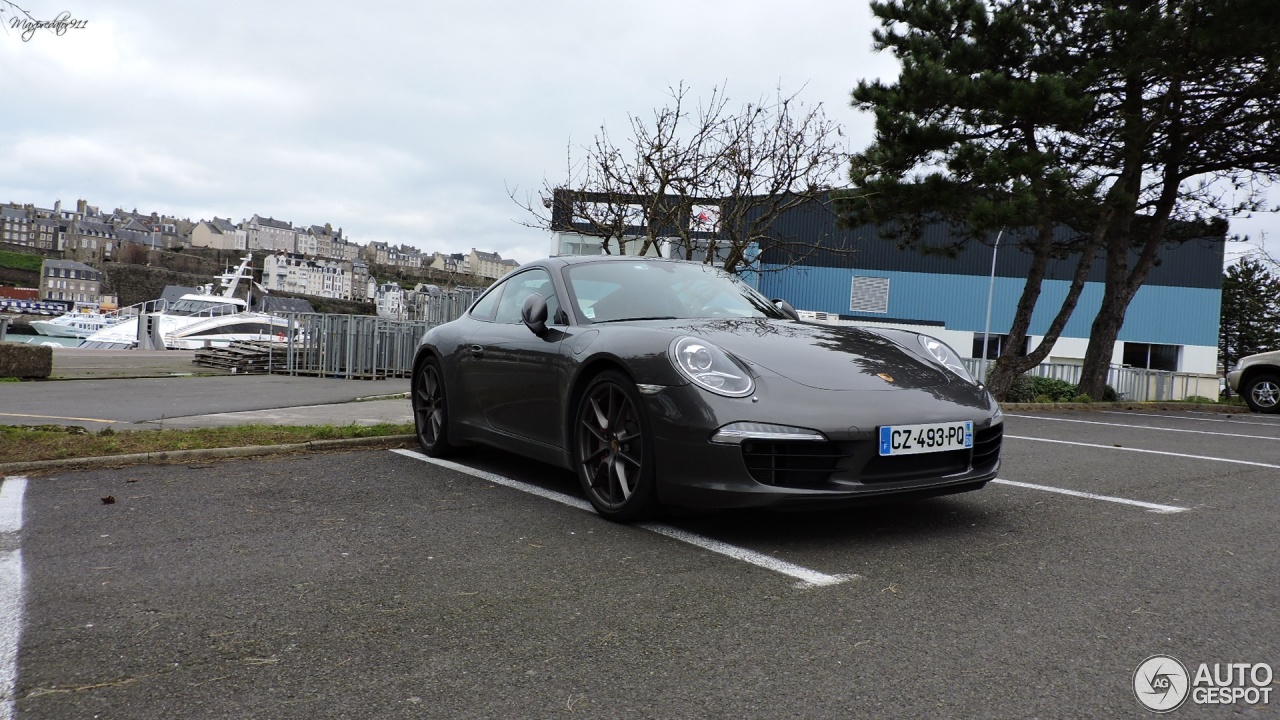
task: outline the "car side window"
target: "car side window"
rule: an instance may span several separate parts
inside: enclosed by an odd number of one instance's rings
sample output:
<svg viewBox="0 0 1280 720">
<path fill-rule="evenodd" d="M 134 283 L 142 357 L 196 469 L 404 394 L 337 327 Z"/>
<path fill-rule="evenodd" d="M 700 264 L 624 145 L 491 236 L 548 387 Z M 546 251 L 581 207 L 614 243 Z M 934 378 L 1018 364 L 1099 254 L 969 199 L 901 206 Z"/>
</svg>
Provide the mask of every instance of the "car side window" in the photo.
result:
<svg viewBox="0 0 1280 720">
<path fill-rule="evenodd" d="M 470 316 L 476 319 L 487 321 L 492 321 L 494 310 L 503 291 L 503 287 L 501 285 L 492 289 L 487 293 L 475 304 L 470 312 Z"/>
<path fill-rule="evenodd" d="M 550 275 L 545 270 L 535 269 L 520 274 L 504 283 L 503 295 L 497 306 L 494 322 L 500 323 L 517 324 L 522 322 L 521 311 L 525 300 L 534 293 L 542 295 L 547 304 L 549 325 L 554 323 L 559 306 Z"/>
</svg>

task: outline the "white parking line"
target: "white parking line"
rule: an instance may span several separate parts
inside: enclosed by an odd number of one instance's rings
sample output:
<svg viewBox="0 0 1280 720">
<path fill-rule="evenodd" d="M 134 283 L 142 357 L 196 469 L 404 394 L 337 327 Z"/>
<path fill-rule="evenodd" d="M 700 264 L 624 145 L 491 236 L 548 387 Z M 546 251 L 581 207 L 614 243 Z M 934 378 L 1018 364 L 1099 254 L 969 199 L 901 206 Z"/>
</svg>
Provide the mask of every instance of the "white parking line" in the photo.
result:
<svg viewBox="0 0 1280 720">
<path fill-rule="evenodd" d="M 0 533 L 15 533 L 21 529 L 22 521 L 22 503 L 27 481 L 26 476 L 9 476 L 0 481 Z"/>
<path fill-rule="evenodd" d="M 1079 442 L 1011 435 L 1005 434 L 1004 438 L 1086 447 L 1090 447 L 1111 450 L 1142 453 L 1236 464 L 1260 467 L 1280 469 L 1280 465 L 1275 464 L 1218 457 L 1195 455 L 1179 453 L 1092 443 Z"/>
<path fill-rule="evenodd" d="M 1156 513 L 1168 514 L 1188 511 L 1190 508 L 1152 503 L 1061 488 L 996 478 L 990 482 L 1011 486 L 1051 492 L 1072 496 L 1140 507 Z"/>
<path fill-rule="evenodd" d="M 1280 437 L 1248 435 L 1232 433 L 1141 425 L 1122 423 L 1114 423 L 1055 417 L 1049 417 L 1015 414 L 1006 414 L 1007 417 L 1012 417 L 1026 419 L 1096 425 L 1127 428 L 1152 430 L 1166 432 L 1200 434 L 1236 438 L 1257 439 L 1273 441 L 1280 441 Z"/>
<path fill-rule="evenodd" d="M 797 587 L 804 588 L 830 586 L 858 578 L 858 575 L 833 575 L 822 573 L 760 553 L 721 542 L 662 524 L 654 523 L 641 523 L 634 526 L 719 554 L 797 579 Z M 428 457 L 419 452 L 394 448 L 391 452 L 483 479 L 502 486 L 522 491 L 578 509 L 594 513 L 594 508 L 587 501 L 499 475 L 479 470 L 450 461 Z"/>
<path fill-rule="evenodd" d="M 1108 414 L 1115 414 L 1135 416 L 1154 417 L 1185 420 L 1196 422 L 1211 422 L 1250 425 L 1268 427 L 1280 427 L 1280 423 L 1248 421 L 1225 418 L 1210 417 L 1206 418 L 1199 418 L 1151 413 L 1122 411 L 1099 411 Z"/>
<path fill-rule="evenodd" d="M 12 720 L 15 715 L 14 697 L 17 674 L 17 660 L 22 623 L 23 572 L 21 552 L 20 548 L 0 553 L 0 720 Z M 0 535 L 13 535 L 20 531 L 22 523 L 22 504 L 27 482 L 26 477 L 5 477 L 0 483 Z"/>
</svg>

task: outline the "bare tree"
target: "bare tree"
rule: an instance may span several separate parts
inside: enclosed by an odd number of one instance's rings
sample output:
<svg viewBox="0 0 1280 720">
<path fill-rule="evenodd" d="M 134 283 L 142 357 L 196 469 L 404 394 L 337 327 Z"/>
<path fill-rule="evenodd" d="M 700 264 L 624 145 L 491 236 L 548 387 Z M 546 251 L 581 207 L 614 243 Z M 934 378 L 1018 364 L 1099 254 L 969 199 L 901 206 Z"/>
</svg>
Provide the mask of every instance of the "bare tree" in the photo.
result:
<svg viewBox="0 0 1280 720">
<path fill-rule="evenodd" d="M 730 272 L 750 262 L 748 250 L 753 244 L 761 252 L 773 251 L 788 265 L 820 248 L 840 250 L 821 237 L 786 237 L 776 228 L 779 217 L 806 206 L 826 213 L 828 192 L 848 159 L 839 127 L 827 118 L 821 105 L 809 106 L 778 88 L 774 97 L 745 105 L 734 113 L 722 88 L 714 88 L 709 99 L 694 106 L 683 83 L 669 90 L 670 101 L 647 118 L 629 116 L 630 137 L 620 146 L 603 126 L 590 144 L 568 152 L 565 179 L 558 183 L 545 182 L 536 199 L 511 197 L 529 214 L 523 225 L 549 230 L 562 230 L 600 239 L 603 252 L 648 254 L 665 240 L 683 257 L 723 263 Z"/>
</svg>

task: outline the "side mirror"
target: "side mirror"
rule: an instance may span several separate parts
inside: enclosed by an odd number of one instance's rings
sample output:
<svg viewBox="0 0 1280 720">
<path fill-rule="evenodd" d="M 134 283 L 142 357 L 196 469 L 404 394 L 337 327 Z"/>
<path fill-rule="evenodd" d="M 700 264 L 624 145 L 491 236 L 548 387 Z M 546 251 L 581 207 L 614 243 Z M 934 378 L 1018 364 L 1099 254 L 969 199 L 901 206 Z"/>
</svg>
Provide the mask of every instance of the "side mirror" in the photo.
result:
<svg viewBox="0 0 1280 720">
<path fill-rule="evenodd" d="M 800 318 L 796 310 L 785 300 L 776 298 L 772 300 L 776 306 L 787 316 L 791 319 L 798 321 Z"/>
<path fill-rule="evenodd" d="M 547 331 L 547 305 L 545 300 L 540 294 L 534 293 L 527 297 L 522 306 L 521 317 L 524 324 L 537 336 L 541 336 Z"/>
</svg>

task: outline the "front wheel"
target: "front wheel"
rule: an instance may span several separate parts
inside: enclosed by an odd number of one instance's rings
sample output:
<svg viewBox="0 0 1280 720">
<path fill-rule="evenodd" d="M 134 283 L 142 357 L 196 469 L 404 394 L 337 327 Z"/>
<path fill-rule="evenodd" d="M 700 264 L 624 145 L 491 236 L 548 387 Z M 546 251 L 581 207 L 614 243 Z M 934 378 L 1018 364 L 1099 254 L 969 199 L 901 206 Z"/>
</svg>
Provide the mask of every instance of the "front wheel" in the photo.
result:
<svg viewBox="0 0 1280 720">
<path fill-rule="evenodd" d="M 1273 413 L 1280 412 L 1280 378 L 1274 375 L 1267 374 L 1252 377 L 1246 384 L 1244 388 L 1244 399 L 1252 411 L 1264 413 Z"/>
<path fill-rule="evenodd" d="M 438 360 L 430 356 L 420 366 L 415 376 L 411 395 L 417 440 L 426 455 L 433 457 L 443 457 L 451 453 L 454 448 L 450 443 L 448 437 L 446 393 L 442 374 Z"/>
<path fill-rule="evenodd" d="M 605 518 L 619 522 L 629 522 L 643 519 L 653 514 L 657 508 L 653 440 L 634 382 L 620 372 L 607 371 L 592 379 L 581 396 L 574 416 L 575 466 L 582 487 L 592 505 Z"/>
</svg>

